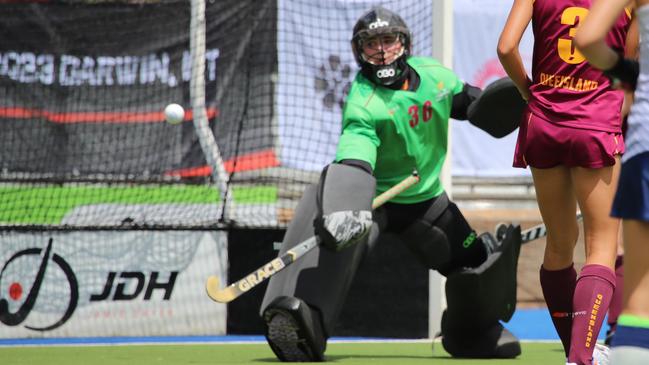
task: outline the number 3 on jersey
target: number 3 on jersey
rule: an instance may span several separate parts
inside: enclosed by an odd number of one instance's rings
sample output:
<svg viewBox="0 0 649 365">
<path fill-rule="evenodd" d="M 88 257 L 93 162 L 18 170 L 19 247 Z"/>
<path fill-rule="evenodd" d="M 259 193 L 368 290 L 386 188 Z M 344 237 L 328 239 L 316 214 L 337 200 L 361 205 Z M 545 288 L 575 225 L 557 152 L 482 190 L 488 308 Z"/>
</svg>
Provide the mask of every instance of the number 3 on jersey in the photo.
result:
<svg viewBox="0 0 649 365">
<path fill-rule="evenodd" d="M 564 39 L 560 38 L 558 41 L 558 56 L 564 61 L 569 64 L 578 64 L 584 62 L 585 58 L 576 48 L 573 43 L 572 39 L 575 36 L 580 23 L 584 20 L 588 13 L 588 9 L 580 7 L 568 7 L 563 12 L 561 18 L 561 23 L 567 25 L 572 25 L 569 31 L 569 35 L 570 39 Z"/>
</svg>

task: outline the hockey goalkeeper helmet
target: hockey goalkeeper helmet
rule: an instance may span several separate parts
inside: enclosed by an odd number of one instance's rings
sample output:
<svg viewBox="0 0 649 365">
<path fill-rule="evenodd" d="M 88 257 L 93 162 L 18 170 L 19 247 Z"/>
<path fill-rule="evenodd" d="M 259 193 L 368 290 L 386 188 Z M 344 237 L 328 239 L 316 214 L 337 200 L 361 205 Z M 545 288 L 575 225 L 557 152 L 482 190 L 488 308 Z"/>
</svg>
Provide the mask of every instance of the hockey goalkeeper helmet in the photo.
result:
<svg viewBox="0 0 649 365">
<path fill-rule="evenodd" d="M 353 35 L 351 43 L 354 56 L 361 69 L 361 73 L 370 80 L 384 86 L 390 86 L 398 81 L 402 81 L 406 76 L 405 70 L 407 69 L 406 59 L 409 57 L 411 49 L 411 33 L 402 18 L 397 14 L 380 6 L 372 8 L 360 17 L 353 29 Z"/>
</svg>

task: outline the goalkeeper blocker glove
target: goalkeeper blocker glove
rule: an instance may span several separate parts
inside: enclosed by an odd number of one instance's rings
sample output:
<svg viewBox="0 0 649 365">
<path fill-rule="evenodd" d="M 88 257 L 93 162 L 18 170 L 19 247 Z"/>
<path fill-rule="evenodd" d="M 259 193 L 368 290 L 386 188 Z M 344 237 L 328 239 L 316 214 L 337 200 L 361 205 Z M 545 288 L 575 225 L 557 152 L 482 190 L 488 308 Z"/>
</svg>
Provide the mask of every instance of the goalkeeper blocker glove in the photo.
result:
<svg viewBox="0 0 649 365">
<path fill-rule="evenodd" d="M 316 233 L 321 240 L 322 245 L 327 248 L 335 251 L 339 251 L 358 242 L 367 235 L 373 223 L 371 210 L 355 210 L 353 211 L 339 211 L 323 215 L 321 221 L 316 221 L 315 226 Z"/>
<path fill-rule="evenodd" d="M 375 179 L 372 175 L 357 167 L 335 163 L 325 167 L 321 175 L 316 198 L 317 212 L 314 222 L 315 232 L 324 247 L 337 251 L 361 241 L 368 233 L 373 223 L 372 216 L 372 201 L 375 190 Z"/>
<path fill-rule="evenodd" d="M 614 88 L 622 88 L 633 91 L 636 89 L 638 76 L 639 76 L 639 65 L 638 61 L 626 58 L 619 54 L 617 61 L 613 67 L 607 70 L 603 70 L 603 72 L 610 80 Z"/>
</svg>

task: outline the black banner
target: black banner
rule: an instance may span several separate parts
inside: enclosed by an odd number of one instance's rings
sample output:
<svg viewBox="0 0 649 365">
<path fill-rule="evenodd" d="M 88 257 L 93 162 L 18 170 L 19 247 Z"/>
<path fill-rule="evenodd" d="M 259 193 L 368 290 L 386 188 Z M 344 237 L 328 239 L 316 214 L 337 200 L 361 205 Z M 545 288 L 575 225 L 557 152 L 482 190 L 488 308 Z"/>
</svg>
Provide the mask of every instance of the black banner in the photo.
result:
<svg viewBox="0 0 649 365">
<path fill-rule="evenodd" d="M 0 170 L 5 177 L 25 173 L 31 176 L 146 176 L 154 178 L 176 172 L 205 174 L 205 161 L 191 121 L 190 80 L 191 75 L 190 38 L 190 1 L 173 3 L 129 5 L 39 4 L 13 4 L 0 6 L 0 123 Z M 215 134 L 220 151 L 230 170 L 237 169 L 236 161 L 246 160 L 246 156 L 266 156 L 263 160 L 250 162 L 237 168 L 256 168 L 275 163 L 274 157 L 265 153 L 272 150 L 273 85 L 271 79 L 277 68 L 276 43 L 276 6 L 274 1 L 235 0 L 230 1 L 207 2 L 206 12 L 207 26 L 205 64 L 206 103 L 211 127 Z M 164 123 L 163 109 L 168 103 L 179 103 L 186 108 L 186 121 L 180 125 Z"/>
</svg>

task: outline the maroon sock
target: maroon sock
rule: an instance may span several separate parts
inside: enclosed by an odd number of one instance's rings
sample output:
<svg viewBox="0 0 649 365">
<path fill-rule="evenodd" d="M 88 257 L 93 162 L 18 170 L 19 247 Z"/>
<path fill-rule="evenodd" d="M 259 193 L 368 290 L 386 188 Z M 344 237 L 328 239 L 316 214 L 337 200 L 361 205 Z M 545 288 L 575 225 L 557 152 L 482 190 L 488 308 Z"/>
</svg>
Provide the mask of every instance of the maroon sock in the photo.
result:
<svg viewBox="0 0 649 365">
<path fill-rule="evenodd" d="M 573 265 L 564 269 L 551 271 L 541 267 L 540 272 L 540 281 L 543 294 L 553 323 L 562 343 L 567 357 L 570 346 L 570 342 L 572 323 L 572 303 L 576 282 L 577 273 Z"/>
<path fill-rule="evenodd" d="M 623 255 L 618 255 L 615 264 L 616 285 L 610 305 L 608 313 L 608 318 L 607 322 L 612 331 L 614 331 L 617 324 L 617 320 L 620 314 L 622 309 L 623 291 L 623 280 L 624 274 L 623 259 Z"/>
<path fill-rule="evenodd" d="M 567 362 L 573 362 L 577 364 L 591 365 L 593 351 L 606 313 L 609 307 L 615 287 L 615 273 L 609 268 L 602 265 L 591 264 L 583 267 L 577 282 L 573 299 L 573 311 L 574 315 L 571 336 L 571 344 Z"/>
</svg>

